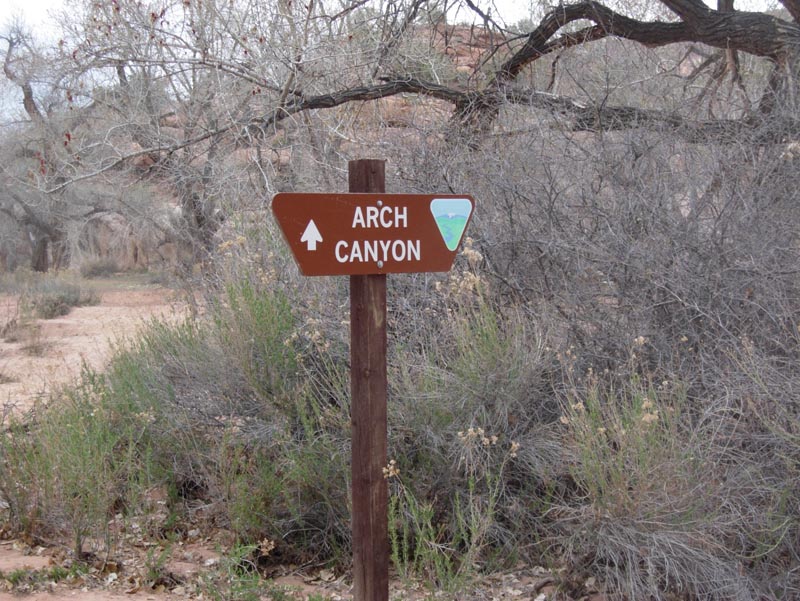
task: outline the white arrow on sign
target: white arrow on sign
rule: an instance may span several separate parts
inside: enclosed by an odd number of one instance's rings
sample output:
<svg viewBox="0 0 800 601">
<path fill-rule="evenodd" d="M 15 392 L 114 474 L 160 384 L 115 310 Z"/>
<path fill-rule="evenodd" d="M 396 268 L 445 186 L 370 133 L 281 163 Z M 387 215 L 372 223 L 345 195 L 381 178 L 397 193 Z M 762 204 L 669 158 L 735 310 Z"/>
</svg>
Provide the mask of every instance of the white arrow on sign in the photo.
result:
<svg viewBox="0 0 800 601">
<path fill-rule="evenodd" d="M 309 222 L 304 232 L 301 237 L 301 242 L 306 243 L 309 251 L 316 251 L 317 243 L 324 241 L 315 223 L 312 218 Z"/>
</svg>

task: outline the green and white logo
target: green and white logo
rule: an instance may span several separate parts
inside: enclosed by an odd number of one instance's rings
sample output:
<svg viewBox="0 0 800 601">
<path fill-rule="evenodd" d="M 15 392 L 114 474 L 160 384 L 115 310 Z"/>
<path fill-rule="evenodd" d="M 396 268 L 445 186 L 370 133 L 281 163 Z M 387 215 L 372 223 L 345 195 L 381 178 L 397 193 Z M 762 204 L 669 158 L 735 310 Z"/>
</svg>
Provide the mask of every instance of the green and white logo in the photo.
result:
<svg viewBox="0 0 800 601">
<path fill-rule="evenodd" d="M 460 243 L 463 234 L 472 211 L 472 202 L 468 199 L 434 199 L 431 201 L 430 208 L 440 232 L 447 247 L 450 251 L 455 251 Z"/>
</svg>

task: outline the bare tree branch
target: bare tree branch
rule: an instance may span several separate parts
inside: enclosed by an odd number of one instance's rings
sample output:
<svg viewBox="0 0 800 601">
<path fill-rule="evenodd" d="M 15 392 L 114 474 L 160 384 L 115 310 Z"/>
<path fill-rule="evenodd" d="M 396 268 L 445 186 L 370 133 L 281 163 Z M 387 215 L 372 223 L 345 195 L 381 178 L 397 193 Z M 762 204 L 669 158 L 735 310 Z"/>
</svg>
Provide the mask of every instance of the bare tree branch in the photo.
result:
<svg viewBox="0 0 800 601">
<path fill-rule="evenodd" d="M 375 100 L 403 93 L 414 93 L 444 100 L 458 106 L 469 100 L 470 95 L 446 86 L 409 77 L 389 80 L 384 84 L 351 88 L 327 94 L 304 98 L 275 109 L 271 114 L 255 120 L 248 125 L 252 127 L 259 128 L 268 127 L 292 115 L 303 111 L 332 108 L 350 102 Z"/>
<path fill-rule="evenodd" d="M 112 160 L 106 162 L 94 170 L 61 182 L 57 186 L 41 191 L 46 194 L 52 194 L 62 191 L 69 186 L 75 183 L 91 179 L 117 168 L 133 159 L 144 156 L 157 156 L 161 154 L 171 154 L 198 144 L 214 137 L 223 135 L 237 127 L 236 122 L 227 126 L 208 132 L 172 145 L 160 145 L 129 153 L 123 154 Z"/>
<path fill-rule="evenodd" d="M 348 6 L 344 7 L 341 11 L 337 13 L 332 16 L 325 15 L 321 15 L 322 18 L 329 19 L 330 21 L 334 21 L 350 13 L 356 9 L 368 3 L 370 0 L 356 0 Z"/>
<path fill-rule="evenodd" d="M 47 195 L 56 193 L 75 183 L 93 178 L 115 169 L 136 158 L 143 156 L 156 157 L 160 155 L 168 155 L 193 146 L 210 139 L 216 139 L 243 126 L 252 137 L 260 132 L 293 115 L 306 111 L 331 108 L 350 102 L 375 100 L 403 93 L 414 93 L 428 96 L 449 102 L 457 107 L 476 101 L 482 94 L 469 94 L 441 85 L 412 78 L 393 79 L 380 85 L 346 89 L 329 94 L 315 96 L 294 101 L 283 107 L 276 108 L 272 113 L 244 124 L 234 122 L 172 145 L 159 145 L 128 153 L 123 154 L 112 160 L 106 162 L 93 171 L 80 175 L 44 191 Z"/>
<path fill-rule="evenodd" d="M 793 51 L 800 43 L 800 27 L 764 13 L 746 12 L 720 12 L 709 9 L 700 1 L 684 0 L 679 2 L 663 2 L 686 20 L 675 23 L 639 21 L 616 12 L 597 2 L 589 1 L 558 7 L 543 18 L 537 28 L 529 34 L 526 43 L 502 65 L 495 77 L 496 85 L 514 80 L 525 66 L 558 48 L 581 43 L 581 38 L 571 33 L 555 44 L 551 39 L 561 28 L 570 23 L 581 20 L 593 21 L 596 25 L 580 32 L 583 42 L 611 36 L 632 40 L 649 47 L 661 46 L 681 42 L 699 42 L 718 48 L 740 50 L 759 56 L 777 59 Z"/>
<path fill-rule="evenodd" d="M 491 16 L 483 11 L 478 7 L 470 0 L 465 0 L 467 6 L 481 18 L 487 26 L 491 25 L 500 31 L 507 31 L 493 20 Z"/>
<path fill-rule="evenodd" d="M 24 212 L 25 216 L 24 221 L 32 225 L 40 231 L 49 236 L 55 237 L 57 234 L 56 230 L 52 226 L 37 215 L 32 209 L 29 202 L 27 202 L 7 185 L 3 185 L 3 193 L 7 198 L 11 198 L 18 207 Z M 3 212 L 17 219 L 13 212 L 5 208 Z"/>
<path fill-rule="evenodd" d="M 780 0 L 782 4 L 794 19 L 795 21 L 800 22 L 800 0 Z"/>
<path fill-rule="evenodd" d="M 789 121 L 785 119 L 767 124 L 761 119 L 696 121 L 674 112 L 643 109 L 631 106 L 616 106 L 589 104 L 568 97 L 504 86 L 499 93 L 496 89 L 467 93 L 445 86 L 409 77 L 390 80 L 378 85 L 346 89 L 331 93 L 297 100 L 266 115 L 243 124 L 233 123 L 172 145 L 155 146 L 122 155 L 91 172 L 83 174 L 46 191 L 47 195 L 58 192 L 71 184 L 96 177 L 141 156 L 169 155 L 209 139 L 217 139 L 243 126 L 251 137 L 256 137 L 270 127 L 294 115 L 308 111 L 333 108 L 347 103 L 370 101 L 405 93 L 420 94 L 448 102 L 462 115 L 489 107 L 496 107 L 503 101 L 545 109 L 568 119 L 570 129 L 577 131 L 608 131 L 643 128 L 663 131 L 666 127 L 676 135 L 692 143 L 733 143 L 746 137 L 757 143 L 775 143 L 790 138 L 800 138 L 800 120 Z"/>
<path fill-rule="evenodd" d="M 513 80 L 527 64 L 538 59 L 560 46 L 556 45 L 551 46 L 551 38 L 564 26 L 577 20 L 589 20 L 595 22 L 598 27 L 592 29 L 591 40 L 613 35 L 634 40 L 647 45 L 659 45 L 692 40 L 691 31 L 682 23 L 650 23 L 638 21 L 617 13 L 596 2 L 589 1 L 565 6 L 560 6 L 545 16 L 535 30 L 530 33 L 526 42 L 516 53 L 501 66 L 495 78 L 495 83 L 504 83 Z"/>
<path fill-rule="evenodd" d="M 631 106 L 617 106 L 584 103 L 571 98 L 542 92 L 506 88 L 504 97 L 510 102 L 548 110 L 569 120 L 569 128 L 575 131 L 608 131 L 637 129 L 666 130 L 690 143 L 726 143 L 741 142 L 746 139 L 753 143 L 773 143 L 800 137 L 800 120 L 796 119 L 766 122 L 761 119 L 716 119 L 704 121 L 695 120 L 674 112 L 639 108 Z"/>
<path fill-rule="evenodd" d="M 704 18 L 711 10 L 706 6 L 702 0 L 662 0 L 660 1 L 682 19 L 691 21 Z"/>
<path fill-rule="evenodd" d="M 423 4 L 423 0 L 415 0 L 398 28 L 389 27 L 388 38 L 381 42 L 380 47 L 380 52 L 371 74 L 372 78 L 376 78 L 384 62 L 392 50 L 402 38 L 405 33 L 417 17 L 419 10 Z"/>
<path fill-rule="evenodd" d="M 21 41 L 19 37 L 15 35 L 1 38 L 7 42 L 8 46 L 3 66 L 3 71 L 8 80 L 18 85 L 23 94 L 23 106 L 26 112 L 33 121 L 41 122 L 43 117 L 34 99 L 32 85 L 28 79 L 13 71 L 11 65 L 12 64 L 14 51 Z"/>
</svg>

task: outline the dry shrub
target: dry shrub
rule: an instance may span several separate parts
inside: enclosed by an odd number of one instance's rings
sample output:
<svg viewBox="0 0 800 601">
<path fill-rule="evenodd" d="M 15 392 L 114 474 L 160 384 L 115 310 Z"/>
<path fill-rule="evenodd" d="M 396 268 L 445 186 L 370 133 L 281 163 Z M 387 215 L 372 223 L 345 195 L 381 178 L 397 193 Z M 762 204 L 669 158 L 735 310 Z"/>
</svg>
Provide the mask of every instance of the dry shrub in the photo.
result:
<svg viewBox="0 0 800 601">
<path fill-rule="evenodd" d="M 301 351 L 311 342 L 296 334 L 303 331 L 281 290 L 268 287 L 257 277 L 247 277 L 228 284 L 208 308 L 205 316 L 176 325 L 155 322 L 145 329 L 129 350 L 120 351 L 111 364 L 107 379 L 114 395 L 152 416 L 146 434 L 152 446 L 152 455 L 172 493 L 172 509 L 188 519 L 204 519 L 215 525 L 230 528 L 243 543 L 256 543 L 266 538 L 284 541 L 278 553 L 282 558 L 339 557 L 350 542 L 345 483 L 348 474 L 347 431 L 328 418 L 329 407 L 309 394 L 303 372 Z M 199 505 L 205 508 L 201 516 L 193 511 Z"/>
<path fill-rule="evenodd" d="M 550 410 L 528 424 L 560 450 L 553 456 L 570 459 L 572 468 L 557 458 L 547 467 L 516 472 L 529 499 L 518 522 L 547 537 L 527 548 L 569 560 L 577 572 L 601 577 L 609 592 L 630 598 L 666 598 L 675 593 L 704 598 L 790 597 L 800 593 L 800 563 L 791 543 L 796 540 L 800 511 L 789 499 L 797 495 L 798 350 L 800 311 L 796 266 L 800 257 L 796 159 L 776 147 L 699 145 L 684 142 L 669 132 L 572 133 L 552 129 L 542 136 L 537 122 L 509 111 L 502 124 L 510 133 L 485 141 L 480 150 L 437 152 L 409 149 L 402 171 L 410 189 L 469 191 L 479 201 L 470 234 L 481 257 L 477 273 L 490 286 L 492 305 L 516 310 L 530 330 L 546 332 L 545 386 L 531 389 L 539 407 L 585 403 L 599 386 L 608 411 L 622 412 L 628 400 L 642 394 L 642 382 L 680 391 L 681 429 L 667 440 L 643 440 L 641 452 L 658 465 L 622 464 L 625 477 L 606 485 L 611 501 L 599 503 L 588 483 L 576 478 L 576 471 L 602 474 L 620 465 L 619 441 L 605 440 L 605 453 L 584 455 L 589 442 L 575 435 L 560 439 L 566 428 Z M 548 512 L 545 519 L 533 518 L 534 508 Z M 630 494 L 638 495 L 631 513 Z"/>
<path fill-rule="evenodd" d="M 51 319 L 68 314 L 73 307 L 77 307 L 97 304 L 100 299 L 95 291 L 81 286 L 63 277 L 56 275 L 42 274 L 44 275 L 34 274 L 22 290 L 20 303 L 24 306 L 22 310 L 40 319 Z"/>
<path fill-rule="evenodd" d="M 445 558 L 428 554 L 424 569 L 439 581 L 464 576 L 462 558 L 487 567 L 519 557 L 570 565 L 562 586 L 578 595 L 586 575 L 598 577 L 608 593 L 629 598 L 791 596 L 797 589 L 797 504 L 796 431 L 797 287 L 791 265 L 797 262 L 797 210 L 788 196 L 784 159 L 742 148 L 719 149 L 685 144 L 669 136 L 638 133 L 540 135 L 529 127 L 480 150 L 440 153 L 423 146 L 400 158 L 407 190 L 466 190 L 479 199 L 469 245 L 450 276 L 397 276 L 390 279 L 390 453 L 400 471 L 404 492 L 395 509 L 409 550 L 396 556 L 407 563 L 418 549 L 435 549 L 431 535 L 450 541 Z M 164 439 L 178 440 L 208 418 L 209 427 L 223 419 L 209 408 L 224 406 L 240 456 L 234 462 L 204 458 L 199 447 L 221 439 L 207 426 L 191 453 L 173 451 L 179 471 L 206 485 L 199 494 L 228 502 L 262 477 L 269 491 L 279 470 L 281 487 L 295 498 L 260 499 L 257 519 L 236 509 L 227 515 L 249 536 L 307 529 L 299 545 L 322 544 L 325 557 L 340 556 L 348 547 L 347 493 L 348 423 L 346 287 L 340 280 L 299 280 L 271 226 L 259 237 L 243 222 L 241 234 L 230 233 L 208 288 L 217 321 L 202 326 L 203 350 L 188 355 L 203 377 L 187 378 L 185 349 L 165 364 L 160 396 L 184 400 L 166 407 Z M 471 429 L 502 451 L 483 457 L 481 479 L 465 469 L 463 435 Z M 254 326 L 283 305 L 275 290 L 291 299 L 287 326 L 255 340 Z M 577 428 L 577 405 L 594 408 L 595 431 Z M 611 425 L 627 420 L 642 428 L 611 438 Z M 274 470 L 258 476 L 251 461 L 261 453 Z M 468 526 L 469 511 L 485 520 L 478 537 Z M 647 400 L 658 406 L 658 419 L 643 425 Z M 223 464 L 238 466 L 223 479 L 218 475 Z M 296 353 L 287 362 L 286 343 Z"/>
<path fill-rule="evenodd" d="M 120 268 L 116 261 L 109 259 L 97 259 L 83 262 L 80 267 L 80 272 L 81 276 L 88 279 L 108 277 L 119 272 Z"/>
<path fill-rule="evenodd" d="M 85 370 L 80 385 L 59 395 L 56 403 L 36 405 L 24 423 L 11 414 L 3 420 L 0 435 L 0 493 L 8 505 L 10 526 L 24 532 L 33 539 L 46 540 L 66 539 L 76 561 L 82 561 L 87 553 L 110 552 L 112 543 L 111 523 L 119 510 L 135 511 L 137 498 L 148 485 L 152 472 L 145 441 L 141 438 L 145 424 L 140 415 L 126 410 L 113 399 L 99 374 Z"/>
<path fill-rule="evenodd" d="M 574 593 L 580 592 L 580 576 L 599 575 L 612 592 L 633 598 L 667 598 L 676 593 L 707 599 L 750 599 L 760 587 L 754 578 L 742 571 L 744 549 L 738 539 L 756 534 L 761 526 L 742 514 L 752 502 L 739 477 L 735 485 L 719 476 L 735 466 L 721 467 L 717 437 L 707 427 L 719 428 L 723 419 L 713 419 L 713 424 L 694 420 L 683 389 L 673 383 L 643 384 L 635 378 L 625 389 L 602 389 L 593 375 L 585 395 L 567 399 L 559 422 L 565 433 L 565 447 L 571 453 L 570 474 L 581 494 L 576 500 L 555 509 L 558 519 L 551 525 L 553 535 L 563 546 L 571 568 L 564 584 Z M 755 466 L 740 458 L 734 469 L 751 471 Z"/>
</svg>

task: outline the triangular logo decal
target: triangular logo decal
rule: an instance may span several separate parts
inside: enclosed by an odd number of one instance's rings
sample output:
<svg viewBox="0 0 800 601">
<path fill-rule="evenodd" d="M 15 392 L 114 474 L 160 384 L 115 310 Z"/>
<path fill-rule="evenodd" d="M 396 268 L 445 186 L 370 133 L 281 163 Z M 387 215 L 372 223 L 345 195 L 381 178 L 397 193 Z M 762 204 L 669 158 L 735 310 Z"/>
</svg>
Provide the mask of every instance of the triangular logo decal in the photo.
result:
<svg viewBox="0 0 800 601">
<path fill-rule="evenodd" d="M 472 211 L 472 202 L 468 199 L 439 198 L 431 201 L 430 208 L 438 228 L 441 234 L 447 248 L 451 251 L 455 251 L 459 245 Z"/>
</svg>

